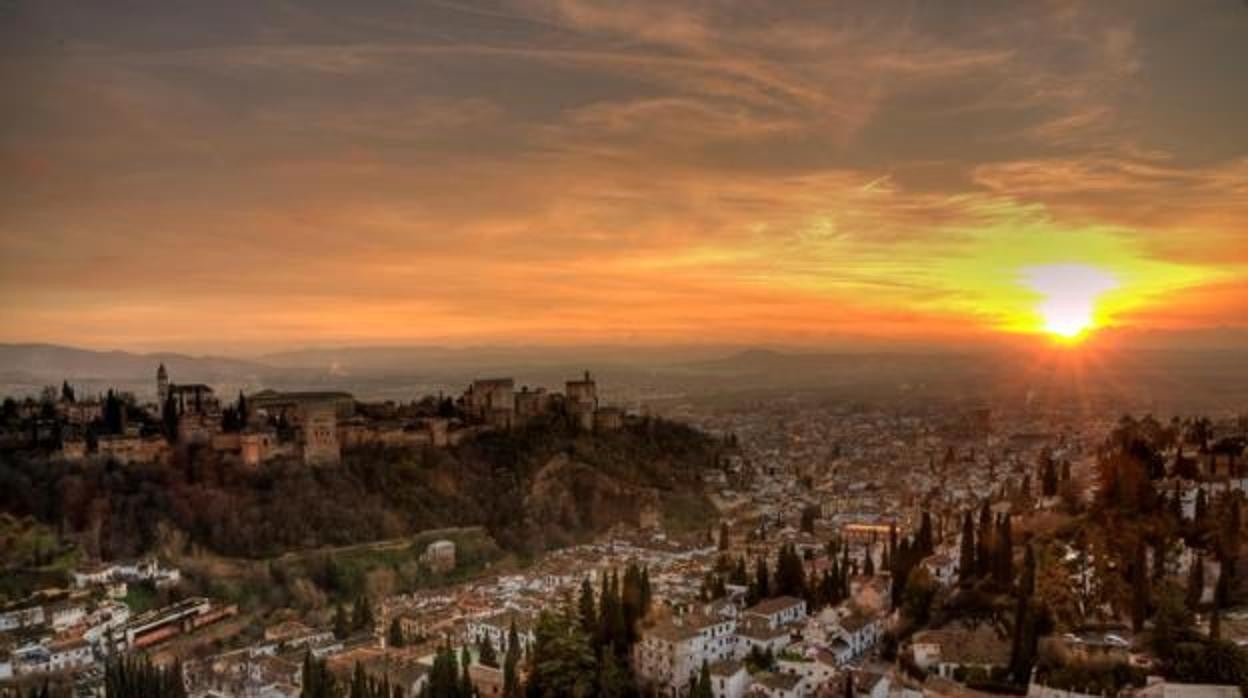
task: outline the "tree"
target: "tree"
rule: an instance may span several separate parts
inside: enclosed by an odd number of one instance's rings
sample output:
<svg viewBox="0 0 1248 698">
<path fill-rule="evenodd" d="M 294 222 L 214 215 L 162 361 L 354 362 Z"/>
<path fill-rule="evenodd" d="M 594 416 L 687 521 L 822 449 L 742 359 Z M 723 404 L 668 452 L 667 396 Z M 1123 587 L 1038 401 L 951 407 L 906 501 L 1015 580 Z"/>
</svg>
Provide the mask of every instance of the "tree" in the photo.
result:
<svg viewBox="0 0 1248 698">
<path fill-rule="evenodd" d="M 902 614 L 916 625 L 920 626 L 924 625 L 929 621 L 933 602 L 938 590 L 938 586 L 924 567 L 916 566 L 910 572 L 906 580 L 904 594 L 902 598 Z"/>
<path fill-rule="evenodd" d="M 807 506 L 801 511 L 800 524 L 800 529 L 805 533 L 814 534 L 814 523 L 817 517 L 818 513 L 817 507 L 811 506 Z"/>
<path fill-rule="evenodd" d="M 704 660 L 701 668 L 700 673 L 696 680 L 694 687 L 690 694 L 690 698 L 714 698 L 713 687 L 708 665 Z"/>
<path fill-rule="evenodd" d="M 504 656 L 502 698 L 520 698 L 521 692 L 518 670 L 518 666 L 520 655 L 520 649 L 517 629 L 513 620 L 509 630 L 506 651 Z"/>
<path fill-rule="evenodd" d="M 240 390 L 237 401 L 237 406 L 236 410 L 242 428 L 246 428 L 250 418 L 249 407 L 245 396 L 241 390 Z"/>
<path fill-rule="evenodd" d="M 106 663 L 103 682 L 104 694 L 107 698 L 130 698 L 136 696 L 147 698 L 186 698 L 186 692 L 182 677 L 182 669 L 180 664 L 176 664 L 169 668 L 159 668 L 154 666 L 149 659 L 132 656 L 111 659 Z M 39 695 L 47 695 L 46 685 Z"/>
<path fill-rule="evenodd" d="M 719 533 L 718 547 L 720 551 L 725 551 L 729 550 L 730 546 L 729 527 L 726 521 L 721 521 Z"/>
<path fill-rule="evenodd" d="M 498 668 L 498 660 L 494 646 L 488 635 L 482 638 L 478 648 L 479 656 L 479 663 L 487 667 L 494 668 Z"/>
<path fill-rule="evenodd" d="M 588 635 L 593 633 L 598 621 L 593 589 L 588 576 L 582 580 L 579 599 L 579 615 L 581 626 Z"/>
<path fill-rule="evenodd" d="M 984 501 L 981 506 L 979 517 L 979 525 L 977 534 L 976 567 L 978 577 L 983 578 L 989 576 L 992 570 L 992 547 L 993 537 L 992 514 L 988 501 Z"/>
<path fill-rule="evenodd" d="M 356 600 L 352 613 L 351 621 L 352 629 L 356 631 L 365 631 L 372 632 L 374 625 L 374 620 L 372 612 L 371 604 L 366 596 L 361 595 Z"/>
<path fill-rule="evenodd" d="M 176 401 L 171 393 L 166 398 L 162 408 L 161 417 L 163 431 L 167 441 L 172 444 L 176 442 L 178 434 L 179 415 Z"/>
<path fill-rule="evenodd" d="M 792 544 L 788 544 L 781 547 L 777 560 L 774 595 L 779 596 L 792 596 L 800 598 L 804 597 L 806 592 L 805 571 L 801 558 Z"/>
<path fill-rule="evenodd" d="M 530 696 L 567 696 L 573 698 L 587 698 L 593 695 L 598 661 L 572 607 L 568 601 L 559 613 L 543 611 L 539 617 L 535 633 L 535 640 L 531 658 L 531 673 L 528 690 Z"/>
<path fill-rule="evenodd" d="M 400 622 L 398 618 L 394 618 L 390 624 L 388 632 L 387 644 L 391 647 L 400 648 L 406 644 L 404 634 Z"/>
<path fill-rule="evenodd" d="M 753 600 L 756 601 L 772 597 L 770 586 L 770 574 L 765 557 L 761 556 L 756 561 Z"/>
<path fill-rule="evenodd" d="M 934 542 L 932 524 L 930 513 L 926 510 L 922 512 L 920 528 L 917 533 L 916 544 L 920 557 L 924 557 L 931 554 L 934 549 Z"/>
<path fill-rule="evenodd" d="M 336 606 L 333 627 L 333 631 L 336 638 L 340 639 L 344 639 L 350 634 L 351 626 L 345 608 L 340 601 Z"/>
<path fill-rule="evenodd" d="M 461 647 L 460 660 L 460 672 L 459 695 L 463 698 L 471 698 L 475 693 L 470 675 L 471 657 L 467 644 Z"/>
<path fill-rule="evenodd" d="M 1052 497 L 1056 496 L 1058 492 L 1059 478 L 1055 464 L 1050 454 L 1045 453 L 1042 465 L 1042 493 L 1044 497 Z"/>
<path fill-rule="evenodd" d="M 1162 661 L 1169 662 L 1174 658 L 1179 645 L 1194 639 L 1194 625 L 1192 612 L 1187 605 L 1180 590 L 1172 585 L 1162 587 L 1157 596 L 1157 608 L 1153 618 L 1153 627 L 1151 635 L 1151 649 Z"/>
<path fill-rule="evenodd" d="M 1030 681 L 1038 646 L 1037 615 L 1032 599 L 1035 588 L 1036 561 L 1031 545 L 1027 545 L 1025 550 L 1024 569 L 1018 584 L 1013 639 L 1009 669 L 1012 681 L 1017 685 L 1027 685 Z"/>
<path fill-rule="evenodd" d="M 598 698 L 625 698 L 633 693 L 632 679 L 626 667 L 610 652 L 604 652 L 599 663 L 599 673 L 597 679 L 597 690 L 595 694 Z"/>
<path fill-rule="evenodd" d="M 71 403 L 76 402 L 75 392 L 72 386 L 70 386 L 67 381 L 63 381 L 61 392 L 61 398 L 64 402 Z"/>
<path fill-rule="evenodd" d="M 974 523 L 970 511 L 964 513 L 959 554 L 959 583 L 963 586 L 969 586 L 975 579 L 976 556 L 975 549 Z"/>
</svg>

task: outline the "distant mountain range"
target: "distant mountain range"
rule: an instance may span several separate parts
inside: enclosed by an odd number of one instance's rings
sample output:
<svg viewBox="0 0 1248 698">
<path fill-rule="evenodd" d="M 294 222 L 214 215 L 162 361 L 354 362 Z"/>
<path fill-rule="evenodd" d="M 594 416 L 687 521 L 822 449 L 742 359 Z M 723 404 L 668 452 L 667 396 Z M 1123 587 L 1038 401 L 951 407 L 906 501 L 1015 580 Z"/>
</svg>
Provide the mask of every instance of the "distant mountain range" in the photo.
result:
<svg viewBox="0 0 1248 698">
<path fill-rule="evenodd" d="M 584 370 L 594 371 L 603 387 L 628 400 L 657 395 L 703 395 L 768 391 L 821 390 L 861 399 L 918 391 L 922 394 L 951 397 L 1007 392 L 1020 395 L 1040 389 L 1069 390 L 1072 384 L 1084 391 L 1141 396 L 1148 400 L 1200 401 L 1206 397 L 1242 408 L 1248 406 L 1248 333 L 1238 330 L 1213 330 L 1186 334 L 1182 343 L 1174 334 L 1107 332 L 1096 340 L 1099 349 L 1086 355 L 1036 347 L 1035 343 L 957 351 L 928 350 L 912 345 L 897 351 L 820 351 L 728 346 L 435 347 L 431 346 L 318 348 L 267 354 L 249 358 L 92 350 L 47 344 L 0 344 L 0 395 L 32 395 L 65 379 L 88 395 L 112 388 L 130 391 L 147 400 L 155 394 L 155 368 L 164 362 L 174 382 L 200 382 L 212 385 L 223 395 L 266 388 L 344 389 L 366 399 L 407 400 L 441 391 L 457 392 L 475 377 L 512 376 L 521 385 L 555 387 Z"/>
</svg>

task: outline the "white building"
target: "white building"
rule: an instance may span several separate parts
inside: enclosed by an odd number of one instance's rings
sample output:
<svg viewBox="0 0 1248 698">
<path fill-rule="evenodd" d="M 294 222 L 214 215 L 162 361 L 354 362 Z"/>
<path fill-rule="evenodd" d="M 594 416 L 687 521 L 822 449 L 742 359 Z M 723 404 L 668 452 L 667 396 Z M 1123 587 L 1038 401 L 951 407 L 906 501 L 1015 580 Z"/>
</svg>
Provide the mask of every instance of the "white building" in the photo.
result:
<svg viewBox="0 0 1248 698">
<path fill-rule="evenodd" d="M 5 631 L 41 625 L 45 622 L 44 612 L 42 606 L 29 606 L 27 607 L 15 608 L 0 612 L 0 631 Z"/>
<path fill-rule="evenodd" d="M 51 671 L 70 671 L 86 667 L 92 664 L 94 660 L 91 646 L 85 639 L 71 639 L 48 644 L 48 664 Z"/>
<path fill-rule="evenodd" d="M 467 620 L 466 630 L 469 641 L 474 644 L 479 644 L 487 639 L 499 653 L 506 652 L 510 630 L 513 624 L 516 628 L 518 641 L 522 649 L 530 649 L 535 639 L 534 631 L 535 619 L 533 615 L 511 610 Z"/>
<path fill-rule="evenodd" d="M 722 661 L 709 665 L 709 671 L 711 679 L 713 695 L 717 698 L 743 698 L 751 685 L 752 679 L 742 663 L 737 661 Z"/>
<path fill-rule="evenodd" d="M 804 677 L 798 674 L 790 673 L 775 673 L 767 672 L 757 675 L 753 691 L 758 694 L 771 698 L 802 698 L 807 695 L 808 689 Z"/>
<path fill-rule="evenodd" d="M 806 605 L 804 600 L 793 597 L 784 596 L 762 601 L 744 611 L 741 616 L 748 622 L 761 621 L 768 629 L 775 629 L 800 620 L 806 616 Z"/>
<path fill-rule="evenodd" d="M 737 651 L 736 622 L 730 618 L 708 616 L 701 614 L 690 614 L 662 621 L 652 627 L 643 629 L 633 652 L 634 670 L 642 683 L 653 688 L 662 696 L 676 696 L 686 689 L 691 678 L 699 672 L 703 663 L 712 664 L 735 658 Z"/>
<path fill-rule="evenodd" d="M 86 617 L 86 609 L 84 605 L 67 601 L 51 605 L 45 611 L 45 616 L 55 632 L 62 632 L 83 622 Z"/>
<path fill-rule="evenodd" d="M 921 561 L 921 565 L 925 568 L 934 580 L 943 586 L 951 586 L 957 583 L 959 568 L 958 557 L 944 552 L 937 552 L 928 556 Z"/>
</svg>

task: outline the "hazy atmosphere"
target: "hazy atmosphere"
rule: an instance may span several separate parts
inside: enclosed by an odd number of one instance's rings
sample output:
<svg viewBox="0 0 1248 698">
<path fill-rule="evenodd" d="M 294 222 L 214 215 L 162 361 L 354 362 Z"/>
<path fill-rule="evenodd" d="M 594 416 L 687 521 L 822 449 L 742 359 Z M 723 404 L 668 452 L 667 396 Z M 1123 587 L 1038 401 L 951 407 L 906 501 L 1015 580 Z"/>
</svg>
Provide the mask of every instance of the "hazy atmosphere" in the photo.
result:
<svg viewBox="0 0 1248 698">
<path fill-rule="evenodd" d="M 0 340 L 51 342 L 101 349 L 172 350 L 250 355 L 307 346 L 423 344 L 851 344 L 894 339 L 961 346 L 1111 326 L 1133 331 L 1208 330 L 1248 324 L 1248 90 L 1248 7 L 1241 1 L 632 3 L 557 0 L 478 2 L 337 2 L 6 2 L 0 9 L 0 249 Z"/>
</svg>

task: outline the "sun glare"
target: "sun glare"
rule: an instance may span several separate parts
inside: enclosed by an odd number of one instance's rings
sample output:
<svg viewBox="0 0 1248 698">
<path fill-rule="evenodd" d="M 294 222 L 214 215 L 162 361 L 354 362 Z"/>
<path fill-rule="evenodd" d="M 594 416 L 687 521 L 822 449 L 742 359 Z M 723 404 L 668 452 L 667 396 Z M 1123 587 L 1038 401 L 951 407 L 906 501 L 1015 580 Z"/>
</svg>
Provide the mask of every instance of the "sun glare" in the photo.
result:
<svg viewBox="0 0 1248 698">
<path fill-rule="evenodd" d="M 1079 341 L 1095 328 L 1097 323 L 1097 303 L 1103 294 L 1118 287 L 1118 281 L 1107 273 L 1094 267 L 1076 264 L 1061 264 L 1024 268 L 1023 279 L 1026 285 L 1042 297 L 1036 308 L 1042 323 L 1042 330 L 1059 340 L 1068 343 Z"/>
</svg>

